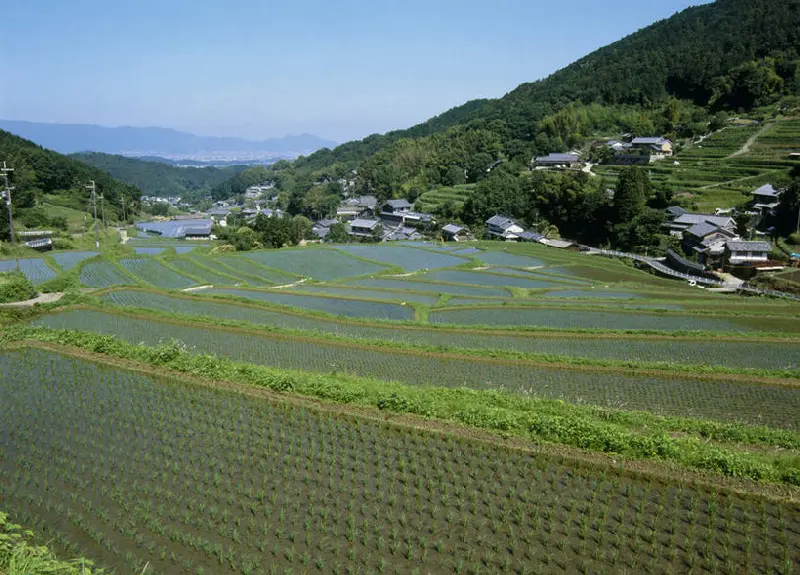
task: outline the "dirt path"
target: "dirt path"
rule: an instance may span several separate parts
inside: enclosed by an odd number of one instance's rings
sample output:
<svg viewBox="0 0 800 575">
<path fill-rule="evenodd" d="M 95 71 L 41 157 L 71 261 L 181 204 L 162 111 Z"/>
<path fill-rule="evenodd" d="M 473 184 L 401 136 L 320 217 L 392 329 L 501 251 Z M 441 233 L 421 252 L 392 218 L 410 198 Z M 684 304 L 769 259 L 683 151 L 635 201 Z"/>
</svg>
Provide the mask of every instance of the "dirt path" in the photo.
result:
<svg viewBox="0 0 800 575">
<path fill-rule="evenodd" d="M 742 155 L 749 153 L 752 146 L 760 136 L 764 134 L 773 124 L 771 123 L 767 123 L 757 132 L 748 139 L 744 144 L 741 149 L 737 151 L 725 158 L 726 159 L 730 159 Z"/>
<path fill-rule="evenodd" d="M 61 299 L 65 293 L 61 292 L 55 292 L 53 293 L 45 293 L 41 294 L 35 298 L 23 301 L 13 302 L 0 304 L 0 306 L 13 307 L 30 307 L 36 304 L 52 303 Z"/>
</svg>

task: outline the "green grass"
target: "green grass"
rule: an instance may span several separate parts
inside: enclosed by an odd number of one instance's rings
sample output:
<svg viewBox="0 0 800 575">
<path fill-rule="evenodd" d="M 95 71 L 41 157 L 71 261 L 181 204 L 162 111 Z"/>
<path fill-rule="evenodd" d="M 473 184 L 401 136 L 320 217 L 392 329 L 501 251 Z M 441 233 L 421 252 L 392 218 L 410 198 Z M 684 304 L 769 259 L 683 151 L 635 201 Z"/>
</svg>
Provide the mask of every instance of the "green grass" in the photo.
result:
<svg viewBox="0 0 800 575">
<path fill-rule="evenodd" d="M 796 426 L 796 411 L 800 406 L 800 388 L 786 388 L 711 380 L 702 382 L 688 373 L 626 372 L 616 369 L 606 370 L 567 365 L 551 367 L 523 360 L 496 359 L 472 354 L 441 354 L 381 346 L 366 346 L 337 341 L 299 339 L 277 333 L 218 328 L 200 323 L 176 323 L 152 316 L 136 317 L 98 310 L 78 309 L 44 316 L 35 324 L 53 329 L 82 330 L 114 335 L 134 344 L 142 342 L 150 346 L 173 339 L 183 342 L 194 353 L 213 354 L 255 364 L 320 373 L 339 372 L 389 381 L 399 381 L 417 386 L 468 387 L 475 389 L 503 389 L 522 396 L 531 395 L 611 407 L 626 406 L 633 409 L 646 409 L 657 413 L 686 414 L 736 421 L 762 422 L 777 426 Z"/>
</svg>

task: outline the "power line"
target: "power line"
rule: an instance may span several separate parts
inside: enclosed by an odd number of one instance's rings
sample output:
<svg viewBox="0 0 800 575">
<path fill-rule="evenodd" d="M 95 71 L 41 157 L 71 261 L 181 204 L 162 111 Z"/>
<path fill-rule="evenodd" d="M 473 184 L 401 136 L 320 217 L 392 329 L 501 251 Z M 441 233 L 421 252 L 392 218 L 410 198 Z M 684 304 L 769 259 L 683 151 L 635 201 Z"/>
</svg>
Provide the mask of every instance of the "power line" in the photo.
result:
<svg viewBox="0 0 800 575">
<path fill-rule="evenodd" d="M 94 222 L 96 241 L 96 248 L 99 249 L 99 233 L 97 215 L 97 205 L 96 188 L 95 181 L 91 180 L 89 184 L 84 187 L 91 190 L 91 199 L 93 204 L 94 214 Z"/>
<path fill-rule="evenodd" d="M 4 198 L 6 203 L 8 215 L 9 227 L 9 233 L 12 247 L 15 247 L 15 241 L 13 227 L 11 192 L 14 188 L 9 186 L 8 181 L 8 173 L 13 172 L 13 168 L 8 168 L 4 160 L 1 170 L 4 181 L 4 188 L 0 197 Z M 16 266 L 18 272 L 19 270 L 19 258 L 16 256 Z"/>
</svg>

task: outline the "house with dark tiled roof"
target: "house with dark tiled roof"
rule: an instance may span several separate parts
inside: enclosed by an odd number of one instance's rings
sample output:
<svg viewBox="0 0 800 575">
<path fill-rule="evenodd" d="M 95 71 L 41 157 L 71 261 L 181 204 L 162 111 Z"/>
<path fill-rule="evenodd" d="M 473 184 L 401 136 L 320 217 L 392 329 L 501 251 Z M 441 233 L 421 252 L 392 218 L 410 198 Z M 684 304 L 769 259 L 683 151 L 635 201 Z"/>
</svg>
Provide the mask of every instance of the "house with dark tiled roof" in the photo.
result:
<svg viewBox="0 0 800 575">
<path fill-rule="evenodd" d="M 673 144 L 670 140 L 663 137 L 636 137 L 631 142 L 631 148 L 636 151 L 645 152 L 651 156 L 672 156 L 673 152 Z"/>
<path fill-rule="evenodd" d="M 686 253 L 697 253 L 699 261 L 706 263 L 719 263 L 724 253 L 726 243 L 732 240 L 739 239 L 736 233 L 730 230 L 719 227 L 709 222 L 700 222 L 685 230 L 683 237 L 683 245 Z"/>
<path fill-rule="evenodd" d="M 381 221 L 376 219 L 356 218 L 347 224 L 347 232 L 350 236 L 362 238 L 372 238 L 374 235 L 381 225 Z"/>
<path fill-rule="evenodd" d="M 777 190 L 772 184 L 766 184 L 751 192 L 753 199 L 752 207 L 762 213 L 774 211 L 779 206 L 782 190 Z"/>
<path fill-rule="evenodd" d="M 759 241 L 728 241 L 725 245 L 725 258 L 726 262 L 732 265 L 737 265 L 760 262 L 764 262 L 769 260 L 769 255 L 772 250 L 772 246 L 769 242 Z"/>
<path fill-rule="evenodd" d="M 519 235 L 525 230 L 512 219 L 501 214 L 497 214 L 486 221 L 488 235 L 497 238 L 514 241 L 519 240 Z"/>
<path fill-rule="evenodd" d="M 445 240 L 449 241 L 460 242 L 473 240 L 474 237 L 467 228 L 453 224 L 447 224 L 442 229 L 442 234 Z"/>
<path fill-rule="evenodd" d="M 571 168 L 579 166 L 582 163 L 578 154 L 574 153 L 551 153 L 546 156 L 542 156 L 534 158 L 533 163 L 534 167 L 539 168 Z"/>
</svg>

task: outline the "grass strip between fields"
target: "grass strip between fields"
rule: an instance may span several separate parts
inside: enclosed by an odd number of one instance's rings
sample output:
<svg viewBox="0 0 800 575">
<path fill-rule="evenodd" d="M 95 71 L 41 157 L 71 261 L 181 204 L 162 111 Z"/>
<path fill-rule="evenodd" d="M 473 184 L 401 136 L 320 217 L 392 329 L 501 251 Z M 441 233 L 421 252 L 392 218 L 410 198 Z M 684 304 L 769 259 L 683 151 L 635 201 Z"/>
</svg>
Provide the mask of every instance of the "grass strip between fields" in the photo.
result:
<svg viewBox="0 0 800 575">
<path fill-rule="evenodd" d="M 562 401 L 520 396 L 499 390 L 484 391 L 415 386 L 343 375 L 323 375 L 275 369 L 212 356 L 191 354 L 178 342 L 173 341 L 154 347 L 127 343 L 114 337 L 73 330 L 56 330 L 15 325 L 5 329 L 0 341 L 8 346 L 29 341 L 56 344 L 213 380 L 232 382 L 315 398 L 340 404 L 375 408 L 383 412 L 412 415 L 458 423 L 474 428 L 544 443 L 615 455 L 630 460 L 646 460 L 670 463 L 691 470 L 714 473 L 727 477 L 788 486 L 800 486 L 800 434 L 787 430 L 686 418 L 658 416 L 644 412 L 634 412 L 571 404 Z"/>
<path fill-rule="evenodd" d="M 360 338 L 353 335 L 341 335 L 320 330 L 313 331 L 223 319 L 200 314 L 194 315 L 130 306 L 120 306 L 107 301 L 95 304 L 63 307 L 63 311 L 78 309 L 94 309 L 131 317 L 206 328 L 210 326 L 258 335 L 308 341 L 322 341 L 333 344 L 364 349 L 391 350 L 399 353 L 432 355 L 457 359 L 464 356 L 474 359 L 498 362 L 525 362 L 532 366 L 579 370 L 604 370 L 659 377 L 674 377 L 760 384 L 781 387 L 800 387 L 800 369 L 771 370 L 751 368 L 736 368 L 714 365 L 699 365 L 676 362 L 654 362 L 592 358 L 566 355 L 541 354 L 500 349 L 455 347 L 443 344 L 433 345 L 386 339 Z M 658 342 L 662 338 L 651 338 Z"/>
</svg>

